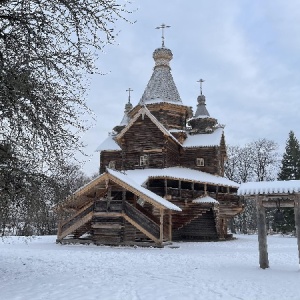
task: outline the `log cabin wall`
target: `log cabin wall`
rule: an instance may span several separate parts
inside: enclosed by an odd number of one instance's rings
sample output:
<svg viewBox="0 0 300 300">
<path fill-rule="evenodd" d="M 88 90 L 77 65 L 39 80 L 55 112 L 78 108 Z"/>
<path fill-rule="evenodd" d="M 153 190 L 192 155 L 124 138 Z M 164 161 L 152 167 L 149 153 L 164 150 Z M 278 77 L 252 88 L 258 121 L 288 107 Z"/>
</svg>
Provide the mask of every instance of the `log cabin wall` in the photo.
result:
<svg viewBox="0 0 300 300">
<path fill-rule="evenodd" d="M 166 156 L 165 150 L 166 141 L 167 137 L 165 137 L 162 131 L 151 120 L 147 115 L 141 116 L 137 120 L 128 130 L 121 138 L 121 146 L 123 150 L 124 161 L 124 165 L 125 169 L 135 169 L 141 167 L 157 168 L 161 168 L 165 166 Z M 148 158 L 148 165 L 141 165 L 140 161 L 140 157 L 147 154 Z"/>
<path fill-rule="evenodd" d="M 122 151 L 101 151 L 100 154 L 100 174 L 104 173 L 106 168 L 107 167 L 108 167 L 110 162 L 113 161 L 115 162 L 115 169 L 120 170 L 122 169 Z"/>
<path fill-rule="evenodd" d="M 181 165 L 181 166 L 213 174 L 220 175 L 221 171 L 220 167 L 221 163 L 220 160 L 219 147 L 213 147 L 190 148 L 185 148 L 180 159 Z M 204 166 L 197 166 L 196 159 L 198 158 L 203 158 L 204 160 Z"/>
<path fill-rule="evenodd" d="M 169 138 L 166 144 L 165 150 L 166 154 L 166 162 L 165 167 L 172 167 L 180 165 L 180 150 L 181 146 L 173 140 L 170 138 Z"/>
</svg>

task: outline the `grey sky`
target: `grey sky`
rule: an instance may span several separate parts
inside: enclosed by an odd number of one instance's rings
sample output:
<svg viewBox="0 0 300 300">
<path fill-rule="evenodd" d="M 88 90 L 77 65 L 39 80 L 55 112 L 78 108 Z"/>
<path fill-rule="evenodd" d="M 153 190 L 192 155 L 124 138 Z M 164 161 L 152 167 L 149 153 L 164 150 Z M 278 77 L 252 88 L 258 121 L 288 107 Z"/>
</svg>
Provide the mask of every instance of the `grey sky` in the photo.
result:
<svg viewBox="0 0 300 300">
<path fill-rule="evenodd" d="M 134 90 L 131 94 L 132 104 L 136 105 L 140 99 L 151 75 L 154 64 L 152 54 L 155 49 L 161 46 L 161 31 L 154 29 L 162 23 L 172 26 L 165 32 L 165 46 L 172 50 L 174 57 L 171 62 L 172 74 L 182 100 L 185 105 L 192 106 L 195 112 L 199 87 L 198 79 L 204 78 L 203 90 L 210 115 L 218 119 L 220 124 L 225 124 L 225 135 L 227 144 L 241 145 L 259 138 L 268 138 L 278 143 L 282 152 L 291 129 L 300 140 L 300 127 L 299 123 L 300 109 L 299 101 L 300 97 L 300 4 L 298 0 L 281 1 L 273 0 L 256 1 L 224 0 L 142 0 L 134 1 L 132 7 L 139 9 L 130 16 L 130 20 L 136 20 L 136 24 L 127 24 L 120 22 L 117 26 L 120 31 L 116 45 L 105 47 L 106 53 L 100 54 L 97 64 L 106 75 L 96 75 L 92 77 L 88 98 L 88 104 L 96 116 L 95 126 L 82 137 L 87 146 L 85 151 L 90 156 L 90 161 L 85 164 L 83 169 L 88 175 L 98 171 L 99 163 L 99 153 L 93 152 L 113 127 L 121 122 L 128 95 L 126 91 L 129 87 Z"/>
</svg>

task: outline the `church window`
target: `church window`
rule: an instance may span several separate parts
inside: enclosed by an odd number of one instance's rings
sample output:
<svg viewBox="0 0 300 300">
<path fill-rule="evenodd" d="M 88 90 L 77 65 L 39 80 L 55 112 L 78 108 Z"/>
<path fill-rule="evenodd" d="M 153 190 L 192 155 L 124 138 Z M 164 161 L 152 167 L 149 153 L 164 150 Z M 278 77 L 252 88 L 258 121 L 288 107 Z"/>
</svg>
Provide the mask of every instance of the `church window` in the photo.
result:
<svg viewBox="0 0 300 300">
<path fill-rule="evenodd" d="M 143 155 L 141 156 L 140 157 L 140 166 L 147 166 L 149 161 L 149 156 L 147 155 Z"/>
<path fill-rule="evenodd" d="M 204 158 L 197 158 L 196 161 L 196 165 L 199 166 L 204 166 Z"/>
<path fill-rule="evenodd" d="M 113 169 L 115 169 L 116 162 L 114 161 L 110 161 L 108 165 L 108 168 Z"/>
</svg>

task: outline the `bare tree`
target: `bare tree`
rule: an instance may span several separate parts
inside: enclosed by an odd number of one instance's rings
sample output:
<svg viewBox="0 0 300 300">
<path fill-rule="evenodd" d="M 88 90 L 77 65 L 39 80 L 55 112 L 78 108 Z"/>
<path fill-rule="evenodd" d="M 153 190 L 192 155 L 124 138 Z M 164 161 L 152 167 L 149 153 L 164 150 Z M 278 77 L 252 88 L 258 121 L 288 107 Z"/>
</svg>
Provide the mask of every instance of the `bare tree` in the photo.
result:
<svg viewBox="0 0 300 300">
<path fill-rule="evenodd" d="M 102 50 L 105 45 L 113 43 L 116 35 L 116 23 L 120 20 L 127 21 L 128 11 L 126 6 L 129 2 L 121 5 L 118 0 L 88 0 L 84 1 L 74 0 L 1 0 L 0 5 L 0 197 L 3 204 L 7 201 L 13 205 L 24 203 L 30 205 L 30 199 L 26 196 L 34 193 L 34 186 L 38 186 L 40 182 L 47 180 L 71 158 L 76 150 L 83 148 L 80 142 L 80 133 L 88 128 L 89 124 L 88 120 L 91 116 L 84 99 L 89 74 L 97 71 L 94 64 L 97 53 Z"/>
<path fill-rule="evenodd" d="M 240 183 L 251 181 L 276 180 L 276 178 L 279 166 L 279 157 L 277 151 L 278 146 L 274 141 L 263 139 L 259 139 L 248 144 L 243 147 L 239 146 L 229 146 L 227 149 L 228 159 L 225 165 L 225 175 L 230 179 Z M 245 199 L 245 211 L 232 220 L 232 224 L 230 224 L 233 231 L 237 230 L 244 233 L 255 232 L 257 224 L 256 212 L 256 208 L 253 200 Z M 272 213 L 267 213 L 267 220 L 270 224 L 272 220 Z"/>
</svg>

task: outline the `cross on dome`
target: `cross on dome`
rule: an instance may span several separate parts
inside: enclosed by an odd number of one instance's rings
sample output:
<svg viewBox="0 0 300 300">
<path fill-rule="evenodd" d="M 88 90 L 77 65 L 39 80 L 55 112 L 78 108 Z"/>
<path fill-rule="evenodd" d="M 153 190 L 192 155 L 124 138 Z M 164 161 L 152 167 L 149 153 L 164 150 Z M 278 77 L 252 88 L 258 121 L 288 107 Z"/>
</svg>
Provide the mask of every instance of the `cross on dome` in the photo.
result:
<svg viewBox="0 0 300 300">
<path fill-rule="evenodd" d="M 200 83 L 200 95 L 202 95 L 202 83 L 206 80 L 201 79 L 200 80 L 196 81 Z"/>
<path fill-rule="evenodd" d="M 125 91 L 128 92 L 129 96 L 128 94 L 128 102 L 129 104 L 131 99 L 130 96 L 130 92 L 134 91 L 130 88 L 129 88 Z"/>
<path fill-rule="evenodd" d="M 162 38 L 161 36 L 162 40 L 162 48 L 163 48 L 165 47 L 164 42 L 164 38 L 165 40 L 164 35 L 164 30 L 165 28 L 169 28 L 172 26 L 166 25 L 163 23 L 161 25 L 155 28 L 156 29 L 162 29 Z"/>
</svg>

